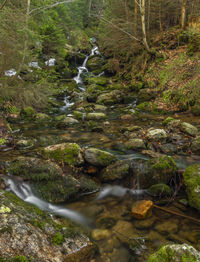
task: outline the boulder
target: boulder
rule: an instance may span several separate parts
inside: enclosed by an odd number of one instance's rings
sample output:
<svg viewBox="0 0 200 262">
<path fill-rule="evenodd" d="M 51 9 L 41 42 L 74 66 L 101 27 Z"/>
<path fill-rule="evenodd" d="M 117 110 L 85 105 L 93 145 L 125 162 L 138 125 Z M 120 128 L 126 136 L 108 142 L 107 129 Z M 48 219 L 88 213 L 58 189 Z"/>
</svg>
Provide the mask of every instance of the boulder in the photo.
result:
<svg viewBox="0 0 200 262">
<path fill-rule="evenodd" d="M 135 150 L 139 150 L 146 149 L 146 147 L 143 140 L 141 139 L 136 138 L 134 139 L 130 139 L 130 140 L 126 142 L 126 145 L 127 149 Z"/>
<path fill-rule="evenodd" d="M 104 167 L 109 165 L 117 160 L 115 156 L 112 154 L 108 152 L 95 148 L 89 148 L 85 150 L 84 155 L 85 160 L 90 164 L 96 166 Z"/>
<path fill-rule="evenodd" d="M 184 122 L 182 123 L 181 123 L 180 127 L 181 131 L 182 131 L 187 134 L 189 135 L 194 136 L 198 134 L 198 129 L 194 126 L 188 123 Z"/>
<path fill-rule="evenodd" d="M 35 121 L 38 122 L 46 122 L 51 120 L 51 117 L 48 115 L 44 113 L 37 113 L 35 116 Z"/>
<path fill-rule="evenodd" d="M 62 119 L 57 125 L 57 127 L 60 127 L 61 128 L 77 124 L 79 123 L 79 121 L 71 117 L 66 117 Z"/>
<path fill-rule="evenodd" d="M 88 60 L 87 65 L 87 67 L 90 72 L 93 71 L 100 70 L 99 73 L 102 72 L 101 66 L 102 68 L 103 64 L 103 59 L 100 57 L 92 57 Z"/>
<path fill-rule="evenodd" d="M 147 132 L 147 138 L 150 140 L 161 141 L 166 140 L 167 136 L 167 134 L 165 130 L 163 129 L 158 129 L 150 128 Z"/>
<path fill-rule="evenodd" d="M 106 167 L 106 168 L 101 171 L 100 176 L 100 180 L 104 182 L 109 181 L 111 181 L 124 178 L 125 177 L 129 174 L 129 163 L 128 161 L 120 160 Z"/>
<path fill-rule="evenodd" d="M 155 253 L 149 257 L 148 262 L 192 262 L 196 262 L 200 261 L 200 252 L 195 249 L 194 247 L 190 246 L 187 244 L 181 244 L 183 245 L 177 244 L 169 244 L 162 247 Z"/>
<path fill-rule="evenodd" d="M 78 144 L 74 143 L 63 143 L 61 144 L 53 145 L 46 147 L 43 149 L 43 153 L 44 157 L 49 158 L 59 163 L 65 163 L 71 165 L 79 165 L 83 164 L 84 161 L 81 153 L 81 149 Z"/>
<path fill-rule="evenodd" d="M 172 194 L 172 190 L 171 189 L 168 185 L 164 184 L 154 184 L 156 185 L 152 185 L 148 190 L 148 193 L 153 196 L 165 196 L 170 195 Z"/>
<path fill-rule="evenodd" d="M 108 93 L 104 93 L 98 96 L 97 101 L 97 103 L 102 104 L 109 105 L 122 103 L 124 98 L 124 94 L 120 91 L 118 90 L 114 90 Z"/>
<path fill-rule="evenodd" d="M 189 200 L 189 205 L 195 208 L 200 211 L 200 164 L 195 164 L 188 167 L 187 168 L 184 173 L 183 176 L 184 183 L 186 188 L 186 192 Z"/>
<path fill-rule="evenodd" d="M 98 112 L 99 113 L 89 113 L 86 115 L 86 119 L 89 120 L 103 120 L 107 118 L 106 114 Z"/>
</svg>

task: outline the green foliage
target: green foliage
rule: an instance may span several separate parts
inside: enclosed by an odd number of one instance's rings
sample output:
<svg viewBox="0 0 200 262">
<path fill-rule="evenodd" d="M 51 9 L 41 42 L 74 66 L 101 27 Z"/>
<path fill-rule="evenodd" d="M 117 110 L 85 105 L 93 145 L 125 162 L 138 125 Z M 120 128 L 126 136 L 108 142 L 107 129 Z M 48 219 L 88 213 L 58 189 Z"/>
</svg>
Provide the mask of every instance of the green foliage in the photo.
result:
<svg viewBox="0 0 200 262">
<path fill-rule="evenodd" d="M 52 242 L 54 246 L 59 245 L 60 245 L 64 242 L 64 238 L 62 234 L 59 232 L 57 232 L 53 237 L 52 235 L 51 242 Z"/>
</svg>

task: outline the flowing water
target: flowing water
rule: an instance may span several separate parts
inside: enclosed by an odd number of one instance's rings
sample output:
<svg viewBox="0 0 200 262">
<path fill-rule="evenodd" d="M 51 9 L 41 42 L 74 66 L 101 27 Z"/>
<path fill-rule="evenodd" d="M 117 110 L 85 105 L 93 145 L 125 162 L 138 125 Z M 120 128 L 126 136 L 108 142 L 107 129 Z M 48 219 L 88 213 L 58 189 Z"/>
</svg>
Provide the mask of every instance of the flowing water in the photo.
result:
<svg viewBox="0 0 200 262">
<path fill-rule="evenodd" d="M 142 220 L 138 220 L 132 217 L 131 212 L 132 204 L 139 199 L 150 199 L 157 203 L 162 203 L 163 199 L 151 197 L 145 189 L 140 188 L 140 179 L 137 175 L 137 181 L 121 181 L 114 184 L 103 184 L 99 193 L 84 196 L 78 201 L 62 206 L 53 205 L 35 196 L 27 183 L 12 178 L 14 177 L 6 176 L 7 187 L 19 197 L 25 201 L 35 205 L 44 210 L 53 214 L 65 217 L 85 226 L 92 225 L 91 231 L 97 228 L 109 230 L 109 235 L 105 239 L 95 240 L 99 248 L 99 253 L 93 262 L 143 262 L 147 261 L 147 257 L 162 245 L 170 242 L 190 244 L 200 250 L 200 225 L 192 222 L 188 219 L 165 212 L 154 208 L 152 217 Z M 128 150 L 123 146 L 127 139 L 122 131 L 122 127 L 127 129 L 130 125 L 129 121 L 122 122 L 120 115 L 124 108 L 134 110 L 137 101 L 135 99 L 132 104 L 124 105 L 119 105 L 109 108 L 106 112 L 109 118 L 102 125 L 103 132 L 91 132 L 91 130 L 84 126 L 84 119 L 77 125 L 66 128 L 59 128 L 33 123 L 15 123 L 12 127 L 18 139 L 30 139 L 35 142 L 32 147 L 20 149 L 8 147 L 2 148 L 0 155 L 2 161 L 12 160 L 21 155 L 28 156 L 36 156 L 38 148 L 48 145 L 46 138 L 54 144 L 64 142 L 77 142 L 81 147 L 93 146 L 114 153 L 118 159 L 134 160 L 135 159 L 148 159 L 148 157 L 140 153 Z M 173 201 L 173 196 L 165 200 L 164 204 L 168 203 L 167 208 L 175 212 L 180 214 L 198 218 L 198 213 L 194 210 L 178 201 L 186 196 L 181 191 L 177 198 L 177 201 Z M 88 72 L 87 65 L 88 60 L 95 55 L 100 55 L 98 48 L 95 44 L 89 55 L 85 57 L 83 64 L 77 68 L 78 74 L 74 79 L 78 87 L 81 91 L 80 96 L 85 89 L 83 78 L 83 74 Z M 161 127 L 162 117 L 149 114 L 143 114 L 143 117 L 135 118 L 134 125 L 142 127 Z M 174 156 L 180 168 L 185 169 L 190 163 L 200 162 L 199 157 L 179 154 L 178 153 Z M 64 95 L 64 105 L 60 109 L 61 113 L 70 114 L 74 103 L 69 95 Z M 200 122 L 198 118 L 194 118 L 193 121 L 196 126 L 200 126 Z M 187 115 L 179 116 L 187 121 Z"/>
</svg>

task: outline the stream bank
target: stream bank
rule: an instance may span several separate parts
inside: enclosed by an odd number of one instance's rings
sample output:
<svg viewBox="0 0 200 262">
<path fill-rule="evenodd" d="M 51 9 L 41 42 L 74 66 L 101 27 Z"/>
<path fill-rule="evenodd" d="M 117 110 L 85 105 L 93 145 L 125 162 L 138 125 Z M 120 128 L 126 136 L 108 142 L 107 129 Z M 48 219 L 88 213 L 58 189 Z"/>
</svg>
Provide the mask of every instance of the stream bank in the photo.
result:
<svg viewBox="0 0 200 262">
<path fill-rule="evenodd" d="M 66 207 L 79 211 L 92 219 L 94 226 L 90 237 L 98 244 L 97 256 L 92 261 L 140 261 L 147 261 L 150 254 L 154 252 L 163 244 L 171 243 L 192 245 L 199 251 L 199 225 L 193 224 L 188 220 L 173 216 L 158 210 L 153 210 L 153 215 L 140 221 L 131 215 L 131 206 L 139 199 L 153 200 L 156 204 L 165 205 L 176 212 L 198 218 L 198 192 L 196 192 L 197 201 L 193 201 L 196 190 L 187 178 L 187 170 L 183 180 L 182 175 L 187 167 L 196 164 L 199 169 L 199 131 L 200 125 L 199 118 L 188 114 L 163 115 L 147 113 L 138 105 L 138 95 L 111 77 L 98 76 L 103 67 L 103 58 L 91 55 L 85 57 L 76 78 L 78 86 L 73 82 L 66 84 L 64 91 L 52 98 L 51 109 L 47 112 L 36 112 L 31 108 L 25 108 L 18 114 L 14 115 L 8 114 L 7 118 L 13 131 L 13 139 L 10 143 L 5 142 L 0 153 L 2 158 L 1 167 L 3 173 L 19 177 L 22 181 L 29 182 L 36 195 L 49 202 L 59 204 L 65 203 Z M 98 191 L 108 184 L 111 188 L 105 195 L 105 199 L 96 200 Z M 67 241 L 68 237 L 62 230 L 56 236 Z M 86 68 L 87 61 L 90 62 L 90 67 L 92 71 L 88 76 Z M 22 248 L 20 254 L 28 255 Z M 63 244 L 58 240 L 58 245 L 61 249 Z M 132 196 L 129 190 L 136 190 Z M 57 261 L 64 261 L 63 255 Z M 145 190 L 144 194 L 140 194 L 140 190 Z M 6 216 L 10 217 L 10 212 L 6 212 Z M 42 255 L 39 261 L 45 261 Z M 12 210 L 7 204 L 1 203 Z M 157 189 L 151 189 L 157 184 Z M 80 83 L 81 72 L 83 79 Z M 6 252 L 1 255 L 6 257 Z M 9 231 L 2 234 L 10 234 Z M 50 257 L 48 261 L 54 261 Z M 195 183 L 199 184 L 198 178 Z M 95 70 L 100 67 L 99 72 Z"/>
</svg>

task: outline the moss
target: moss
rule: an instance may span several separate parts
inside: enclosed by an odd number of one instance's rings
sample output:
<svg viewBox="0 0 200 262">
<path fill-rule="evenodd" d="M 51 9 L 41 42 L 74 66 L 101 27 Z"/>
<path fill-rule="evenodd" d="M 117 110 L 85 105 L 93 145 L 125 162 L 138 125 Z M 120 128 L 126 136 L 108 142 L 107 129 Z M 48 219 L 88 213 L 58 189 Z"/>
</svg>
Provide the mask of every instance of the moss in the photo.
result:
<svg viewBox="0 0 200 262">
<path fill-rule="evenodd" d="M 103 152 L 99 151 L 98 157 L 97 158 L 98 162 L 103 164 L 105 166 L 108 164 L 110 164 L 110 162 L 113 157 L 114 156 L 110 156 L 106 154 Z"/>
<path fill-rule="evenodd" d="M 4 145 L 6 142 L 7 141 L 3 138 L 0 138 L 0 145 Z"/>
<path fill-rule="evenodd" d="M 52 242 L 54 246 L 59 245 L 60 245 L 64 242 L 64 238 L 62 234 L 59 232 L 57 232 L 53 237 L 52 235 L 51 242 Z"/>
<path fill-rule="evenodd" d="M 161 123 L 165 126 L 169 123 L 175 119 L 171 117 L 168 117 Z"/>
<path fill-rule="evenodd" d="M 175 162 L 173 158 L 169 156 L 161 156 L 163 157 L 159 158 L 159 161 L 152 166 L 152 170 L 155 170 L 159 172 L 159 171 L 170 170 L 171 173 L 173 173 L 177 171 L 177 167 Z"/>
<path fill-rule="evenodd" d="M 21 117 L 26 118 L 27 117 L 28 118 L 32 118 L 35 114 L 35 112 L 33 108 L 31 107 L 27 107 L 23 109 L 22 109 L 20 113 Z"/>
<path fill-rule="evenodd" d="M 142 102 L 144 103 L 141 103 L 135 108 L 142 111 L 150 111 L 151 110 L 150 103 L 148 102 Z"/>
<path fill-rule="evenodd" d="M 166 195 L 170 195 L 172 192 L 171 188 L 168 185 L 164 184 L 154 184 L 156 185 L 152 185 L 148 190 L 149 193 L 154 196 Z"/>
<path fill-rule="evenodd" d="M 29 260 L 24 256 L 17 256 L 15 257 L 10 259 L 10 262 L 29 262 Z"/>
<path fill-rule="evenodd" d="M 148 262 L 171 262 L 173 261 L 174 253 L 176 253 L 172 250 L 170 249 L 168 250 L 164 245 L 158 252 L 154 254 L 149 257 Z"/>
</svg>

